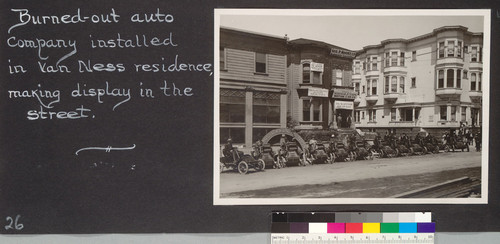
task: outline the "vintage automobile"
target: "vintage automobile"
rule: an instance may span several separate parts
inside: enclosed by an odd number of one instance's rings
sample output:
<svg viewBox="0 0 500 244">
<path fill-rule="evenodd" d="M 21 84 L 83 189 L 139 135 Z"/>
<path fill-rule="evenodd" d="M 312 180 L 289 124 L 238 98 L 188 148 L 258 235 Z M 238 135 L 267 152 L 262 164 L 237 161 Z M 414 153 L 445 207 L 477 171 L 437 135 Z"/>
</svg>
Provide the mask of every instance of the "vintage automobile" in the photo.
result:
<svg viewBox="0 0 500 244">
<path fill-rule="evenodd" d="M 390 141 L 384 140 L 382 142 L 381 140 L 379 151 L 380 157 L 385 158 L 389 158 L 396 157 L 397 155 L 397 151 L 393 148 L 391 146 L 389 142 Z"/>
<path fill-rule="evenodd" d="M 264 144 L 260 147 L 256 147 L 258 146 L 254 145 L 254 151 L 252 152 L 252 156 L 256 159 L 261 159 L 263 160 L 265 164 L 265 168 L 281 168 L 275 159 L 276 159 L 276 155 L 272 149 L 270 144 Z"/>
<path fill-rule="evenodd" d="M 424 140 L 424 145 L 427 149 L 429 153 L 435 153 L 433 154 L 439 153 L 440 149 L 438 141 L 433 137 L 426 137 Z"/>
<path fill-rule="evenodd" d="M 331 163 L 330 161 L 330 157 L 328 156 L 327 151 L 324 144 L 322 143 L 318 143 L 317 146 L 316 150 L 311 154 L 310 155 L 309 159 L 311 163 L 312 164 Z"/>
<path fill-rule="evenodd" d="M 466 148 L 468 152 L 469 150 L 469 148 L 466 142 L 460 137 L 459 137 L 455 139 L 453 143 L 453 146 L 451 147 L 454 152 L 457 148 L 457 150 L 461 150 L 463 152 Z"/>
<path fill-rule="evenodd" d="M 369 160 L 373 160 L 373 155 L 370 149 L 370 147 L 368 143 L 364 141 L 358 141 L 356 142 L 356 146 L 354 149 L 352 153 L 354 154 L 354 159 L 360 159 Z"/>
<path fill-rule="evenodd" d="M 335 144 L 335 148 L 333 148 L 333 152 L 335 156 L 336 157 L 332 160 L 343 161 L 350 161 L 355 159 L 353 157 L 352 159 L 352 154 L 349 154 L 348 150 L 345 145 L 341 142 L 336 142 Z"/>
<path fill-rule="evenodd" d="M 408 143 L 406 141 L 398 140 L 396 142 L 396 147 L 395 149 L 397 153 L 397 156 L 409 156 L 411 153 L 410 149 L 408 147 Z"/>
<path fill-rule="evenodd" d="M 428 151 L 426 147 L 421 146 L 422 142 L 421 140 L 412 140 L 410 143 L 410 151 L 411 155 L 422 155 L 427 153 Z"/>
<path fill-rule="evenodd" d="M 285 166 L 306 166 L 305 157 L 304 153 L 302 151 L 296 142 L 288 142 L 287 145 L 286 162 Z"/>
<path fill-rule="evenodd" d="M 265 169 L 265 165 L 264 160 L 260 159 L 256 159 L 250 155 L 244 153 L 234 148 L 236 152 L 234 156 L 231 152 L 223 152 L 223 157 L 220 158 L 220 172 L 223 172 L 224 168 L 231 170 L 237 171 L 241 174 L 245 174 L 248 173 L 249 168 L 253 168 L 258 171 L 261 171 Z"/>
</svg>

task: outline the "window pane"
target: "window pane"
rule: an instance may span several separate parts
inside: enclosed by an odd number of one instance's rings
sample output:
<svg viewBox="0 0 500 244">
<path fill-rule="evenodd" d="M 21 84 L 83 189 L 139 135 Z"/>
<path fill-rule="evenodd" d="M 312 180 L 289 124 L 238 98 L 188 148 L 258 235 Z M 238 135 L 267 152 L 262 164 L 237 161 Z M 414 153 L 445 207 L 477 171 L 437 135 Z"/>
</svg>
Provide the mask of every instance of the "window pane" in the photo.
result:
<svg viewBox="0 0 500 244">
<path fill-rule="evenodd" d="M 389 59 L 390 54 L 388 53 L 386 53 L 385 58 L 385 66 L 388 67 L 389 67 L 390 57 Z"/>
<path fill-rule="evenodd" d="M 220 51 L 220 69 L 224 69 L 226 68 L 225 65 L 225 52 L 224 48 L 221 48 Z"/>
<path fill-rule="evenodd" d="M 261 53 L 256 53 L 256 62 L 255 67 L 256 67 L 255 71 L 261 73 L 266 73 L 266 55 Z"/>
<path fill-rule="evenodd" d="M 245 122 L 245 92 L 237 90 L 221 89 L 220 94 L 220 122 Z"/>
<path fill-rule="evenodd" d="M 416 77 L 413 77 L 412 79 L 412 83 L 411 85 L 414 89 L 416 86 Z"/>
<path fill-rule="evenodd" d="M 477 90 L 480 91 L 482 90 L 482 75 L 483 74 L 479 73 L 478 83 L 478 87 Z"/>
<path fill-rule="evenodd" d="M 454 41 L 448 41 L 447 50 L 447 57 L 453 57 L 454 55 Z"/>
<path fill-rule="evenodd" d="M 446 121 L 447 119 L 447 106 L 440 106 L 440 120 Z"/>
<path fill-rule="evenodd" d="M 401 55 L 400 64 L 402 66 L 406 65 L 405 64 L 405 53 L 403 52 L 402 51 L 400 57 Z"/>
<path fill-rule="evenodd" d="M 398 60 L 397 56 L 397 52 L 392 52 L 391 55 L 391 66 L 397 66 L 397 60 L 398 62 L 397 58 Z"/>
<path fill-rule="evenodd" d="M 225 144 L 226 143 L 228 138 L 231 138 L 233 142 L 233 143 L 240 144 L 245 142 L 245 129 L 243 128 L 221 128 L 220 131 L 220 142 L 221 144 Z"/>
<path fill-rule="evenodd" d="M 317 100 L 312 103 L 313 113 L 313 121 L 321 121 L 320 116 L 320 110 L 321 108 L 320 103 L 321 105 L 320 101 Z"/>
<path fill-rule="evenodd" d="M 476 47 L 471 47 L 471 62 L 477 62 L 478 58 L 478 48 Z"/>
<path fill-rule="evenodd" d="M 401 93 L 405 93 L 405 81 L 404 77 L 400 77 L 400 91 Z"/>
<path fill-rule="evenodd" d="M 458 41 L 457 48 L 457 57 L 460 57 L 461 59 L 462 55 L 462 42 L 460 41 Z"/>
<path fill-rule="evenodd" d="M 466 121 L 466 107 L 462 107 L 461 112 L 461 121 Z"/>
<path fill-rule="evenodd" d="M 413 51 L 412 54 L 412 61 L 416 61 L 417 58 L 416 51 Z"/>
<path fill-rule="evenodd" d="M 377 57 L 372 57 L 372 70 L 378 70 L 377 61 Z"/>
<path fill-rule="evenodd" d="M 439 45 L 439 58 L 443 58 L 444 56 L 444 44 L 445 44 L 444 42 L 440 42 Z"/>
<path fill-rule="evenodd" d="M 461 88 L 461 77 L 462 77 L 461 73 L 461 69 L 457 69 L 456 77 L 457 83 L 456 88 Z"/>
<path fill-rule="evenodd" d="M 456 108 L 458 107 L 454 106 L 451 106 L 451 121 L 456 121 Z"/>
<path fill-rule="evenodd" d="M 384 93 L 389 93 L 389 76 L 386 76 L 385 79 L 385 88 Z"/>
<path fill-rule="evenodd" d="M 391 121 L 396 121 L 396 108 L 392 108 L 391 111 Z"/>
<path fill-rule="evenodd" d="M 305 63 L 301 66 L 303 66 L 303 81 L 301 82 L 306 83 L 310 83 L 310 64 L 306 63 Z"/>
<path fill-rule="evenodd" d="M 453 87 L 454 87 L 454 70 L 450 69 L 448 69 L 447 72 L 447 86 L 448 88 Z"/>
<path fill-rule="evenodd" d="M 470 90 L 475 91 L 476 89 L 476 75 L 475 73 L 471 73 L 471 86 Z"/>
<path fill-rule="evenodd" d="M 377 93 L 377 80 L 373 79 L 375 80 L 372 80 L 372 95 L 376 95 Z"/>
<path fill-rule="evenodd" d="M 438 88 L 443 88 L 444 86 L 444 70 L 439 70 L 438 73 Z"/>
<path fill-rule="evenodd" d="M 394 75 L 391 79 L 391 93 L 396 93 L 397 91 L 397 77 L 395 76 Z"/>
<path fill-rule="evenodd" d="M 367 95 L 371 95 L 371 88 L 370 90 L 371 86 L 371 80 L 367 80 Z"/>
<path fill-rule="evenodd" d="M 311 107 L 309 100 L 303 100 L 303 121 L 309 121 L 311 120 L 310 115 L 310 105 Z"/>
<path fill-rule="evenodd" d="M 321 72 L 312 72 L 313 78 L 313 84 L 321 84 L 320 73 Z"/>
</svg>

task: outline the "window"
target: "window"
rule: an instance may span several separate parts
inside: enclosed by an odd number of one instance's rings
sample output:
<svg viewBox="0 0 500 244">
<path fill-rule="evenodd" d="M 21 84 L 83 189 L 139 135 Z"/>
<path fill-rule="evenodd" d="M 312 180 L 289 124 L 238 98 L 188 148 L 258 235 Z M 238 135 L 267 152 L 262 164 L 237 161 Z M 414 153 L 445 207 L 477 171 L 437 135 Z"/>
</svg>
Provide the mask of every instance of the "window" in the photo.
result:
<svg viewBox="0 0 500 244">
<path fill-rule="evenodd" d="M 395 51 L 393 52 L 391 52 L 391 66 L 397 66 L 398 64 L 397 52 Z"/>
<path fill-rule="evenodd" d="M 338 86 L 342 86 L 343 73 L 342 70 L 337 70 L 333 71 L 335 72 L 335 78 L 336 76 L 335 83 Z"/>
<path fill-rule="evenodd" d="M 461 57 L 463 57 L 462 54 L 462 42 L 460 41 L 458 41 L 457 50 L 456 49 L 457 53 L 457 57 L 463 58 Z"/>
<path fill-rule="evenodd" d="M 396 113 L 396 108 L 391 108 L 391 121 L 396 121 L 397 120 Z"/>
<path fill-rule="evenodd" d="M 368 96 L 372 95 L 371 90 L 371 80 L 367 80 L 367 94 Z"/>
<path fill-rule="evenodd" d="M 226 69 L 225 58 L 225 50 L 224 48 L 220 48 L 220 68 L 221 70 L 225 70 Z"/>
<path fill-rule="evenodd" d="M 313 84 L 322 84 L 321 77 L 321 72 L 316 71 L 312 71 Z"/>
<path fill-rule="evenodd" d="M 416 51 L 412 51 L 412 61 L 416 61 L 417 60 L 417 56 Z"/>
<path fill-rule="evenodd" d="M 461 73 L 461 69 L 457 69 L 456 72 L 456 88 L 461 88 L 461 79 L 462 75 Z"/>
<path fill-rule="evenodd" d="M 302 66 L 302 73 L 303 77 L 302 79 L 302 83 L 310 83 L 310 64 L 308 63 L 303 63 Z"/>
<path fill-rule="evenodd" d="M 303 100 L 303 115 L 302 120 L 305 121 L 321 121 L 321 104 L 319 100 L 313 100 L 312 102 L 309 100 Z"/>
<path fill-rule="evenodd" d="M 448 41 L 447 42 L 447 57 L 454 57 L 455 50 L 454 49 L 454 45 L 455 41 L 450 40 Z"/>
<path fill-rule="evenodd" d="M 220 94 L 220 122 L 239 123 L 245 123 L 245 92 L 239 90 L 221 89 Z"/>
<path fill-rule="evenodd" d="M 470 89 L 471 91 L 475 91 L 476 89 L 476 87 L 477 77 L 475 73 L 471 73 L 471 82 Z"/>
<path fill-rule="evenodd" d="M 402 52 L 400 54 L 400 64 L 401 66 L 405 66 L 405 54 L 406 53 Z"/>
<path fill-rule="evenodd" d="M 386 76 L 385 79 L 385 88 L 384 93 L 389 93 L 389 91 L 390 83 L 389 85 L 390 79 L 389 81 L 390 77 L 388 76 Z"/>
<path fill-rule="evenodd" d="M 355 92 L 358 94 L 356 95 L 360 95 L 360 84 L 359 83 L 355 83 Z"/>
<path fill-rule="evenodd" d="M 226 143 L 228 138 L 231 138 L 234 144 L 240 144 L 245 143 L 245 128 L 221 128 L 220 131 L 220 142 L 221 144 L 225 144 Z"/>
<path fill-rule="evenodd" d="M 438 88 L 444 88 L 444 70 L 439 70 L 438 73 Z"/>
<path fill-rule="evenodd" d="M 355 116 L 354 121 L 356 122 L 360 122 L 361 116 L 361 111 L 355 111 Z"/>
<path fill-rule="evenodd" d="M 401 76 L 400 79 L 400 93 L 405 93 L 405 81 L 404 77 Z"/>
<path fill-rule="evenodd" d="M 369 109 L 368 112 L 369 118 L 369 122 L 375 122 L 376 120 L 376 110 L 374 109 Z"/>
<path fill-rule="evenodd" d="M 478 85 L 477 90 L 480 91 L 482 90 L 482 73 L 479 73 L 478 78 Z"/>
<path fill-rule="evenodd" d="M 371 87 L 372 91 L 372 95 L 377 95 L 377 81 L 378 80 L 374 79 L 372 81 L 372 89 Z"/>
<path fill-rule="evenodd" d="M 445 43 L 443 42 L 439 42 L 439 58 L 444 58 L 444 50 L 445 46 L 444 48 Z"/>
<path fill-rule="evenodd" d="M 253 123 L 280 123 L 280 93 L 258 92 L 253 92 Z"/>
<path fill-rule="evenodd" d="M 416 88 L 416 77 L 412 77 L 411 80 L 411 86 L 412 88 Z"/>
<path fill-rule="evenodd" d="M 447 79 L 446 86 L 449 87 L 454 87 L 454 70 L 452 69 L 448 69 L 446 74 L 447 76 L 446 81 Z"/>
<path fill-rule="evenodd" d="M 363 110 L 361 113 L 361 119 L 364 120 L 365 118 L 365 113 Z"/>
<path fill-rule="evenodd" d="M 463 106 L 461 108 L 461 121 L 466 121 L 466 111 L 467 107 Z"/>
<path fill-rule="evenodd" d="M 303 121 L 311 121 L 311 104 L 309 100 L 303 100 Z"/>
<path fill-rule="evenodd" d="M 397 93 L 397 78 L 398 77 L 395 76 L 391 77 L 391 93 Z"/>
<path fill-rule="evenodd" d="M 456 117 L 457 107 L 455 106 L 451 106 L 451 121 L 456 121 Z"/>
<path fill-rule="evenodd" d="M 447 119 L 447 106 L 440 106 L 440 120 L 442 121 L 446 121 Z"/>
<path fill-rule="evenodd" d="M 378 70 L 378 64 L 377 57 L 373 57 L 371 58 L 372 64 L 372 70 Z"/>
<path fill-rule="evenodd" d="M 360 67 L 361 69 L 360 61 L 355 61 L 354 69 L 354 73 L 356 74 L 360 74 Z"/>
<path fill-rule="evenodd" d="M 267 73 L 267 55 L 262 53 L 256 53 L 255 56 L 255 72 L 260 73 Z"/>
<path fill-rule="evenodd" d="M 363 84 L 362 88 L 362 92 L 364 95 L 365 91 L 365 86 Z"/>
<path fill-rule="evenodd" d="M 385 67 L 389 67 L 390 59 L 390 54 L 388 51 L 385 55 Z"/>
<path fill-rule="evenodd" d="M 478 62 L 478 47 L 476 46 L 472 46 L 471 49 L 471 62 Z"/>
<path fill-rule="evenodd" d="M 467 70 L 463 70 L 463 79 L 468 79 L 468 71 Z"/>
<path fill-rule="evenodd" d="M 482 47 L 479 47 L 479 62 L 482 62 L 482 55 L 483 57 L 482 53 L 483 49 Z"/>
</svg>

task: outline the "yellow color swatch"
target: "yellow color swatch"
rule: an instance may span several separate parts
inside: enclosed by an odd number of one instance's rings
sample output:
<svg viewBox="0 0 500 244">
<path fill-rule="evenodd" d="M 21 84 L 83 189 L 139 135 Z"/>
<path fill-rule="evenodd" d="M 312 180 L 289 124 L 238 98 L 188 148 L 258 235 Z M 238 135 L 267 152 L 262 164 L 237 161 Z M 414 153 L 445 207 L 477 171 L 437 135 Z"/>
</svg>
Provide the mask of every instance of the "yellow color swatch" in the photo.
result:
<svg viewBox="0 0 500 244">
<path fill-rule="evenodd" d="M 363 223 L 363 233 L 380 233 L 380 223 Z"/>
</svg>

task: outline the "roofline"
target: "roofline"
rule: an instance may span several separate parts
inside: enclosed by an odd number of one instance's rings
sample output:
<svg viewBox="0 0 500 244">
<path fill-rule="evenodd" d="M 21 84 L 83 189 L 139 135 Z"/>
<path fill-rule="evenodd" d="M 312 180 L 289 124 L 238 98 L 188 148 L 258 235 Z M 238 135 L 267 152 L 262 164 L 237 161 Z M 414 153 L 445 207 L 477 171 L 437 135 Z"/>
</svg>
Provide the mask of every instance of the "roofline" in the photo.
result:
<svg viewBox="0 0 500 244">
<path fill-rule="evenodd" d="M 469 32 L 467 27 L 466 27 L 458 25 L 456 26 L 445 26 L 434 29 L 432 32 L 415 37 L 408 39 L 398 38 L 382 40 L 380 44 L 369 45 L 362 48 L 364 49 L 357 51 L 358 55 L 370 49 L 381 48 L 390 43 L 399 42 L 407 44 L 413 42 L 417 41 L 434 36 L 441 32 L 451 30 L 459 30 L 464 32 L 465 34 L 475 36 L 482 36 L 485 34 L 481 32 Z"/>
<path fill-rule="evenodd" d="M 243 34 L 248 34 L 255 35 L 267 38 L 271 38 L 275 39 L 286 40 L 286 37 L 284 36 L 280 36 L 268 34 L 251 31 L 235 28 L 230 27 L 220 26 L 220 30 L 225 30 L 235 32 L 239 32 Z"/>
</svg>

